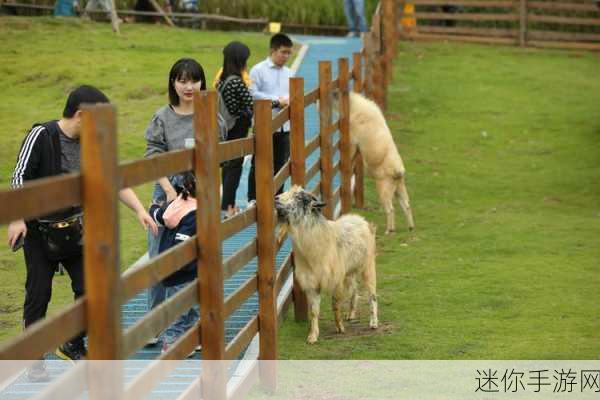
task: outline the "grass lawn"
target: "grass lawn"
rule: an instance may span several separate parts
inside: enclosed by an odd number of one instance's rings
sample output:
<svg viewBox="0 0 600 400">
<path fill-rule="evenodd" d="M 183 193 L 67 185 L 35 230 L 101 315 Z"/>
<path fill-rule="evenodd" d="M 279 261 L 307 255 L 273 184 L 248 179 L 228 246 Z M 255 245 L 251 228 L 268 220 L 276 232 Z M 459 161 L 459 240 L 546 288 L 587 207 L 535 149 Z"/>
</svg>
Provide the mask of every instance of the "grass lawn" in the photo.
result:
<svg viewBox="0 0 600 400">
<path fill-rule="evenodd" d="M 183 57 L 192 57 L 201 62 L 210 84 L 222 62 L 222 48 L 231 40 L 241 40 L 251 48 L 250 66 L 268 55 L 268 36 L 254 33 L 219 32 L 204 32 L 150 25 L 121 25 L 121 37 L 114 36 L 108 24 L 84 22 L 78 19 L 0 17 L 0 34 L 2 41 L 0 48 L 0 90 L 2 97 L 0 104 L 0 189 L 8 186 L 19 148 L 26 133 L 33 123 L 60 118 L 69 91 L 81 83 L 93 84 L 103 90 L 118 108 L 119 155 L 121 160 L 142 158 L 145 146 L 144 131 L 154 112 L 168 102 L 167 83 L 169 70 L 176 60 Z M 22 304 L 24 296 L 25 268 L 22 252 L 13 254 L 6 245 L 6 226 L 0 226 L 0 310 L 0 342 L 21 331 Z M 121 215 L 121 257 L 123 266 L 129 265 L 146 251 L 145 234 L 136 221 L 134 215 L 122 206 Z M 51 311 L 71 302 L 70 280 L 66 276 L 55 278 Z M 144 203 L 149 203 L 150 185 L 135 189 Z"/>
<path fill-rule="evenodd" d="M 321 339 L 316 345 L 306 345 L 307 323 L 295 323 L 290 313 L 279 334 L 280 357 L 287 359 L 594 359 L 600 358 L 600 108 L 600 54 L 447 43 L 427 44 L 402 43 L 395 63 L 394 80 L 389 89 L 387 116 L 408 171 L 408 185 L 417 227 L 415 235 L 402 231 L 393 236 L 378 236 L 378 282 L 381 328 L 375 332 L 368 331 L 368 309 L 364 297 L 359 324 L 347 324 L 347 334 L 335 335 L 329 299 L 322 300 Z M 380 233 L 384 232 L 384 217 L 377 202 L 372 181 L 367 180 L 367 218 L 377 223 Z M 405 222 L 397 206 L 398 226 Z"/>
</svg>

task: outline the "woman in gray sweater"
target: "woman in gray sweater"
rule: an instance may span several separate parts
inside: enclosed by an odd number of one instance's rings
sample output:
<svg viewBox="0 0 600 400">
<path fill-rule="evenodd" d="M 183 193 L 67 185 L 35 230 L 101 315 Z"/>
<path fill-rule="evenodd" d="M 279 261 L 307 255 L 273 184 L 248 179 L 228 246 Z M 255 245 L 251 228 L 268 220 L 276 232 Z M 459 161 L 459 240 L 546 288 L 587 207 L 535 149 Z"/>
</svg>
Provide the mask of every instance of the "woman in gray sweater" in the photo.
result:
<svg viewBox="0 0 600 400">
<path fill-rule="evenodd" d="M 145 133 L 146 145 L 145 157 L 180 149 L 193 147 L 194 143 L 193 122 L 193 91 L 206 89 L 206 81 L 203 68 L 197 61 L 187 58 L 178 60 L 172 67 L 169 76 L 168 84 L 169 104 L 162 107 L 155 113 Z M 153 195 L 153 203 L 158 204 L 173 201 L 177 196 L 174 186 L 178 184 L 178 175 L 160 178 L 156 184 Z M 153 309 L 165 299 L 165 289 L 161 282 L 149 289 L 148 298 L 148 308 Z M 150 258 L 157 256 L 162 230 L 160 227 L 158 236 L 148 234 L 148 253 Z"/>
</svg>

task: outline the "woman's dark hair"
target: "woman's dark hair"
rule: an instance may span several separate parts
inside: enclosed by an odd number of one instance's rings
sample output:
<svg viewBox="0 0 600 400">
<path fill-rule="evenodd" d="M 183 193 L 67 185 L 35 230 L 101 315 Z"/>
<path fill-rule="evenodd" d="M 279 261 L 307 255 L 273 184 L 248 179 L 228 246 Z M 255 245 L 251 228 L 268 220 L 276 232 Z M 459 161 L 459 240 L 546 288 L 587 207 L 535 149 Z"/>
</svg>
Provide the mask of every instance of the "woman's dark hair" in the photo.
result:
<svg viewBox="0 0 600 400">
<path fill-rule="evenodd" d="M 181 194 L 183 199 L 187 200 L 188 196 L 196 198 L 196 181 L 195 177 L 193 173 L 189 171 L 181 174 L 181 181 L 176 187 L 177 195 Z"/>
<path fill-rule="evenodd" d="M 63 118 L 72 118 L 79 109 L 82 104 L 88 104 L 109 103 L 107 96 L 98 89 L 92 86 L 86 85 L 82 85 L 73 90 L 68 96 L 65 107 L 63 111 Z"/>
<path fill-rule="evenodd" d="M 223 70 L 219 81 L 223 81 L 231 75 L 236 75 L 241 77 L 243 71 L 246 67 L 248 59 L 250 55 L 250 49 L 244 44 L 237 41 L 232 41 L 223 50 L 224 59 L 223 62 Z"/>
<path fill-rule="evenodd" d="M 201 81 L 201 90 L 206 90 L 206 82 L 204 70 L 200 64 L 193 59 L 188 58 L 184 58 L 177 61 L 172 67 L 169 74 L 168 89 L 170 104 L 175 106 L 179 106 L 179 97 L 175 89 L 175 82 L 180 79 L 187 80 L 191 80 L 195 82 Z"/>
</svg>

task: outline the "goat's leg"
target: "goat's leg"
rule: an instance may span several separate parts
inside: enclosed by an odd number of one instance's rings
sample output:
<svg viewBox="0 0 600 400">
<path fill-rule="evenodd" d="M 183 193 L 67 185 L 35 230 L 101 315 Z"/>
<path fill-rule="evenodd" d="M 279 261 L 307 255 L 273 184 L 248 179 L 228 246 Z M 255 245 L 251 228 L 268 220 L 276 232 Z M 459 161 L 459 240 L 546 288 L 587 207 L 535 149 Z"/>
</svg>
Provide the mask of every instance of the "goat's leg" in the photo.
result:
<svg viewBox="0 0 600 400">
<path fill-rule="evenodd" d="M 371 313 L 369 326 L 373 329 L 377 329 L 378 325 L 378 308 L 376 290 L 376 277 L 375 260 L 375 256 L 373 253 L 369 258 L 365 269 L 363 273 L 363 280 L 368 292 L 369 296 L 369 301 L 371 309 Z"/>
<path fill-rule="evenodd" d="M 351 278 L 347 278 L 347 287 L 350 294 L 350 306 L 349 311 L 346 318 L 348 320 L 353 320 L 357 318 L 357 310 L 358 298 L 359 298 L 355 275 L 354 277 L 354 273 Z"/>
<path fill-rule="evenodd" d="M 396 190 L 395 194 L 404 213 L 406 218 L 409 230 L 413 230 L 415 226 L 412 211 L 410 205 L 410 201 L 408 193 L 406 188 L 405 181 L 404 177 L 402 177 L 396 181 Z"/>
<path fill-rule="evenodd" d="M 395 232 L 395 219 L 393 201 L 395 189 L 395 185 L 393 181 L 389 179 L 384 178 L 382 179 L 376 179 L 376 187 L 381 205 L 384 209 L 386 216 L 386 229 L 385 233 L 387 234 Z"/>
<path fill-rule="evenodd" d="M 332 307 L 334 315 L 335 320 L 336 330 L 339 333 L 344 333 L 345 330 L 342 319 L 342 312 L 341 308 L 342 298 L 337 290 L 336 292 L 332 297 Z"/>
<path fill-rule="evenodd" d="M 307 301 L 309 310 L 310 330 L 307 339 L 307 343 L 312 344 L 317 341 L 319 334 L 319 329 L 318 322 L 320 310 L 320 294 L 315 290 L 306 290 Z"/>
</svg>

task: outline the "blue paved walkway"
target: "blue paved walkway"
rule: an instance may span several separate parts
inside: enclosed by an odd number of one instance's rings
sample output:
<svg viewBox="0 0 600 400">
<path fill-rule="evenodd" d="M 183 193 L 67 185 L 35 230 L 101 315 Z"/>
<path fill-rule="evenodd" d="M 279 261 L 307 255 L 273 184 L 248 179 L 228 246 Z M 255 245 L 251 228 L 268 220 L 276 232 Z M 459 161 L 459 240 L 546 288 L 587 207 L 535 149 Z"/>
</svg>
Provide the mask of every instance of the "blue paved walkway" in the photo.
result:
<svg viewBox="0 0 600 400">
<path fill-rule="evenodd" d="M 296 75 L 304 77 L 306 91 L 311 90 L 318 86 L 318 61 L 327 60 L 332 61 L 333 80 L 337 75 L 337 59 L 345 57 L 352 61 L 352 53 L 361 50 L 361 40 L 355 39 L 303 36 L 294 36 L 294 39 L 310 46 Z M 167 380 L 156 387 L 151 398 L 176 398 L 199 375 L 200 361 L 188 360 L 175 370 Z M 230 341 L 258 310 L 258 299 L 256 293 L 226 321 L 226 342 Z M 47 384 L 31 384 L 22 377 L 0 393 L 0 399 L 22 399 L 31 397 L 45 387 Z M 129 327 L 146 314 L 146 292 L 138 295 L 123 306 L 123 327 Z M 155 359 L 160 352 L 160 346 L 151 346 L 140 350 L 126 366 L 126 382 L 129 381 L 145 367 L 147 363 L 134 360 L 144 360 Z M 255 225 L 237 234 L 223 243 L 223 261 L 252 239 L 256 233 Z M 229 295 L 257 271 L 256 257 L 245 267 L 225 282 L 225 297 Z M 305 135 L 307 140 L 317 135 L 319 128 L 319 120 L 314 103 L 306 109 Z M 237 194 L 237 204 L 242 207 L 246 205 L 247 177 L 249 170 L 249 163 L 245 163 L 241 182 Z M 59 377 L 68 367 L 67 363 L 50 360 L 48 365 L 52 378 Z M 286 243 L 276 258 L 276 264 L 278 269 L 290 250 L 290 244 Z M 307 167 L 313 164 L 318 157 L 318 150 L 306 162 Z M 308 186 L 311 189 L 319 178 L 318 174 Z M 334 191 L 339 183 L 339 176 L 335 176 Z M 197 353 L 195 358 L 199 359 L 201 355 Z"/>
</svg>

